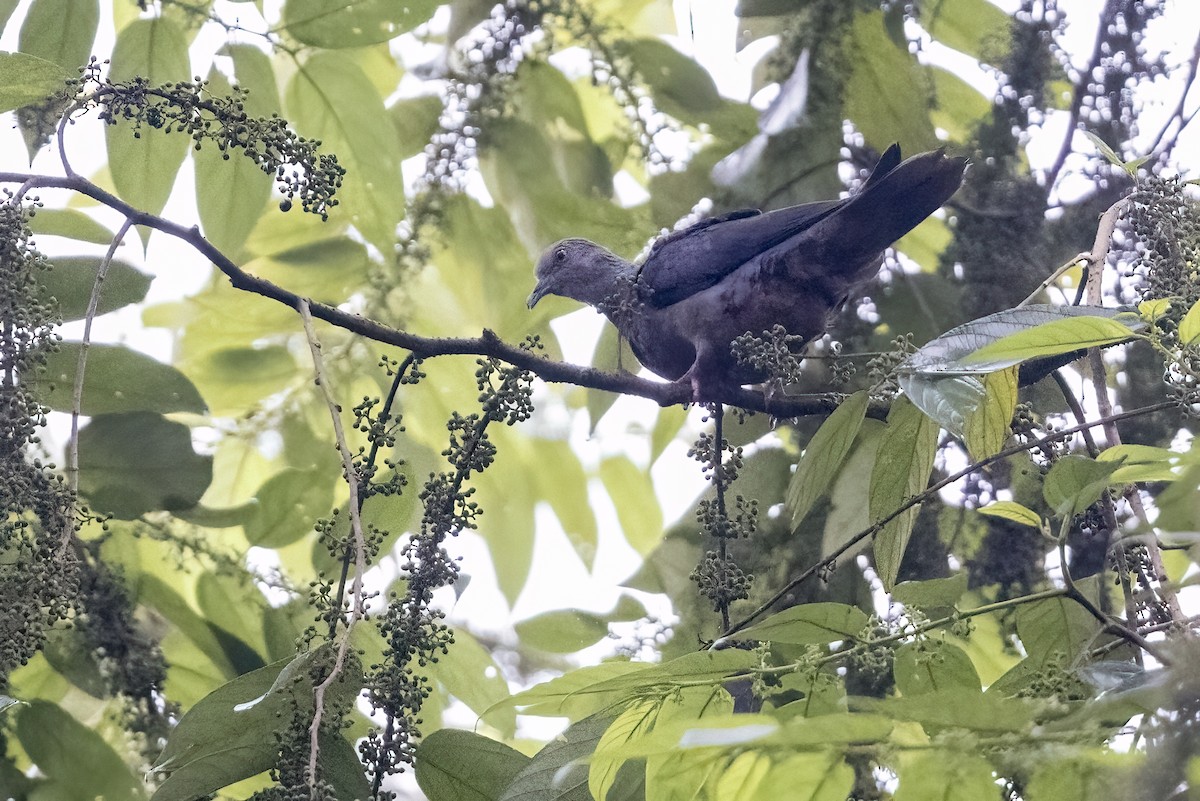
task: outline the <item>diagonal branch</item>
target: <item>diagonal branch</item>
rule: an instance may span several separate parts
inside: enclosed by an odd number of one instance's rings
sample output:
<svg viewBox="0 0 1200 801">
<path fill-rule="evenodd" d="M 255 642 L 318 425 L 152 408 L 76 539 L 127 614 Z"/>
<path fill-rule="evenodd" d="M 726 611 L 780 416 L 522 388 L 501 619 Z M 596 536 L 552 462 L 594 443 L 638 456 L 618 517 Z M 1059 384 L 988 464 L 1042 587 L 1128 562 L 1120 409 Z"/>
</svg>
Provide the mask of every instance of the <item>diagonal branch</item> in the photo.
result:
<svg viewBox="0 0 1200 801">
<path fill-rule="evenodd" d="M 691 386 L 646 379 L 627 373 L 615 373 L 563 362 L 552 361 L 504 341 L 487 328 L 476 338 L 423 337 L 328 305 L 309 301 L 311 316 L 371 340 L 401 348 L 420 358 L 449 355 L 467 355 L 493 357 L 533 373 L 548 382 L 569 384 L 647 398 L 663 406 L 683 405 L 692 402 Z M 246 272 L 205 238 L 197 226 L 188 227 L 136 208 L 81 176 L 30 175 L 22 173 L 0 172 L 0 183 L 18 183 L 30 187 L 63 189 L 77 192 L 121 213 L 133 224 L 149 227 L 186 242 L 224 273 L 234 288 L 260 295 L 298 310 L 305 298 L 276 284 Z M 761 392 L 739 388 L 728 392 L 721 400 L 731 405 L 781 418 L 830 414 L 838 405 L 842 396 L 831 394 L 768 398 Z M 881 417 L 887 412 L 884 405 L 876 404 L 868 411 L 872 416 Z"/>
</svg>

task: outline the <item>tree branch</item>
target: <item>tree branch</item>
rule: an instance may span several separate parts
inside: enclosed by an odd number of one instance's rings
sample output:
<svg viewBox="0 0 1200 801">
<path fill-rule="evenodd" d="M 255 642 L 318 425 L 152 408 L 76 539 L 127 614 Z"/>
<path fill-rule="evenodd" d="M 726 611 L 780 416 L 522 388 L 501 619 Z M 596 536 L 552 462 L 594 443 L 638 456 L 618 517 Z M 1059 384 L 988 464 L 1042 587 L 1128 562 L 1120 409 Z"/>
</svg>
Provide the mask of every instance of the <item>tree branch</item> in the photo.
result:
<svg viewBox="0 0 1200 801">
<path fill-rule="evenodd" d="M 692 402 L 692 390 L 688 385 L 646 379 L 627 373 L 615 373 L 563 362 L 555 362 L 503 341 L 492 331 L 485 329 L 480 336 L 471 338 L 427 337 L 394 328 L 332 306 L 309 301 L 311 316 L 371 340 L 401 348 L 420 358 L 450 355 L 468 355 L 493 357 L 531 372 L 548 382 L 569 384 L 646 398 L 663 406 L 684 405 Z M 189 244 L 225 274 L 234 288 L 260 295 L 297 310 L 304 297 L 245 271 L 202 236 L 198 226 L 188 227 L 138 209 L 81 176 L 58 176 L 0 172 L 0 183 L 20 183 L 29 187 L 63 189 L 80 193 L 125 215 L 132 223 L 160 231 Z M 720 401 L 744 409 L 786 418 L 833 413 L 842 397 L 835 393 L 769 398 L 760 391 L 738 389 L 727 391 Z M 873 404 L 867 413 L 880 419 L 886 415 L 886 404 Z"/>
</svg>

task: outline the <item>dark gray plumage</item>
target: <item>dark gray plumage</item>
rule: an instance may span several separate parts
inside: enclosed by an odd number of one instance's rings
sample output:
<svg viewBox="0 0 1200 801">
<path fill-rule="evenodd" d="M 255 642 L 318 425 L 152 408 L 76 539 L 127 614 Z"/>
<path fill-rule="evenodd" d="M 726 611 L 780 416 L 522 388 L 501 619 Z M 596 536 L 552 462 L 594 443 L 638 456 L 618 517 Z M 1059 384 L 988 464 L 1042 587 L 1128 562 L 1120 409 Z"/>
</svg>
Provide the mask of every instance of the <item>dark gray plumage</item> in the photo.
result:
<svg viewBox="0 0 1200 801">
<path fill-rule="evenodd" d="M 643 365 L 666 379 L 690 383 L 696 401 L 717 400 L 723 389 L 763 381 L 768 376 L 732 358 L 730 342 L 747 331 L 760 336 L 778 324 L 806 342 L 824 333 L 830 313 L 847 301 L 859 285 L 876 275 L 885 249 L 944 204 L 960 186 L 966 160 L 946 157 L 942 151 L 924 153 L 901 162 L 898 144 L 887 149 L 862 189 L 852 198 L 803 204 L 766 213 L 748 209 L 705 221 L 659 238 L 640 267 L 585 239 L 565 239 L 545 250 L 536 267 L 537 283 L 527 303 L 531 308 L 548 293 L 564 296 L 596 306 L 618 327 Z"/>
</svg>

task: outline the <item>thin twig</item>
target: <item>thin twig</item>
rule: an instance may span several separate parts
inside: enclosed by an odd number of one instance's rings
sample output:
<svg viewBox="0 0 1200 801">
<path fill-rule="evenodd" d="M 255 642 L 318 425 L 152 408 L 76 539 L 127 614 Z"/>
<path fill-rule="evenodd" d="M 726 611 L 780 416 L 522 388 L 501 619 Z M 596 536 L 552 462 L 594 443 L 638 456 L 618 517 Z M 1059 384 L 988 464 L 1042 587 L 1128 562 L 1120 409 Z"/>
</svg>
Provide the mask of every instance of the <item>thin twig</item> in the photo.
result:
<svg viewBox="0 0 1200 801">
<path fill-rule="evenodd" d="M 1067 127 L 1058 155 L 1046 176 L 1045 186 L 1048 191 L 1052 190 L 1071 150 L 1079 120 L 1083 101 L 1094 70 L 1098 67 L 1103 56 L 1103 48 L 1108 27 L 1111 23 L 1114 10 L 1114 0 L 1108 0 L 1100 17 L 1092 52 L 1086 67 L 1080 74 L 1074 88 Z"/>
<path fill-rule="evenodd" d="M 79 466 L 78 439 L 85 372 L 93 322 L 98 310 L 103 284 L 117 249 L 132 226 L 132 218 L 126 217 L 120 228 L 111 241 L 105 255 L 99 264 L 84 318 L 84 325 L 76 367 L 72 395 L 70 434 L 66 448 L 68 486 L 73 496 L 78 494 Z M 74 535 L 74 528 L 64 532 L 64 542 Z"/>
<path fill-rule="evenodd" d="M 353 627 L 365 614 L 362 583 L 366 568 L 366 545 L 359 509 L 359 484 L 353 454 L 350 450 L 340 416 L 341 409 L 330 392 L 320 350 L 321 346 L 314 329 L 308 300 L 302 298 L 297 305 L 303 324 L 313 362 L 316 384 L 320 389 L 330 413 L 337 447 L 342 460 L 345 479 L 349 488 L 348 506 L 354 549 L 355 571 L 350 583 L 351 609 L 338 645 L 334 664 L 328 675 L 314 690 L 314 716 L 310 728 L 310 747 L 309 762 L 306 773 L 310 790 L 315 791 L 318 773 L 319 735 L 324 709 L 325 693 L 340 675 L 346 662 Z"/>
<path fill-rule="evenodd" d="M 748 615 L 723 632 L 722 639 L 727 638 L 748 626 L 804 581 L 835 563 L 837 559 L 866 539 L 879 531 L 889 522 L 911 508 L 920 504 L 941 490 L 987 465 L 1019 453 L 1042 447 L 1050 442 L 1065 439 L 1085 429 L 1103 425 L 1108 419 L 1099 419 L 1084 424 L 1054 432 L 1035 441 L 1012 446 L 992 456 L 974 463 L 932 484 L 924 491 L 908 499 L 892 512 L 856 534 L 836 550 L 789 582 L 769 599 Z M 1112 415 L 1113 421 L 1135 417 L 1177 407 L 1175 401 L 1166 401 Z"/>
</svg>

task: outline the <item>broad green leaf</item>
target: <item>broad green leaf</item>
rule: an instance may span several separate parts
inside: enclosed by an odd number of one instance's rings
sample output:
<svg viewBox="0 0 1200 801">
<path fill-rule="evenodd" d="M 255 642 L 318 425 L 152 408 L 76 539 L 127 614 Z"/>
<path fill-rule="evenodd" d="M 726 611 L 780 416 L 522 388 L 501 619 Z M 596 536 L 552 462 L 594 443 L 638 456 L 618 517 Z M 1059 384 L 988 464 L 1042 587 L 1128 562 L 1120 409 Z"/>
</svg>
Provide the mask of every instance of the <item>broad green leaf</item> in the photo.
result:
<svg viewBox="0 0 1200 801">
<path fill-rule="evenodd" d="M 442 729 L 423 737 L 417 751 L 415 774 L 418 785 L 429 799 L 452 799 L 456 801 L 495 801 L 530 762 L 531 758 L 500 742 L 469 731 Z"/>
<path fill-rule="evenodd" d="M 109 513 L 119 519 L 134 519 L 150 511 L 181 509 L 195 505 L 212 479 L 212 457 L 194 453 L 190 430 L 182 424 L 167 420 L 157 413 L 142 411 L 95 416 L 79 433 L 79 487 L 91 506 L 102 513 Z"/>
<path fill-rule="evenodd" d="M 850 795 L 855 783 L 854 770 L 834 748 L 825 751 L 792 754 L 784 757 L 774 764 L 769 772 L 758 785 L 754 797 L 755 801 L 769 801 L 786 798 L 790 801 L 842 801 Z"/>
<path fill-rule="evenodd" d="M 826 494 L 838 473 L 861 428 L 869 400 L 869 394 L 864 390 L 847 397 L 821 426 L 808 443 L 788 487 L 786 506 L 791 515 L 791 527 L 794 534 L 819 499 Z"/>
<path fill-rule="evenodd" d="M 999 793 L 991 765 L 983 757 L 956 749 L 940 751 L 916 752 L 903 759 L 898 771 L 899 783 L 894 796 L 895 801 L 974 801 L 996 797 Z"/>
<path fill-rule="evenodd" d="M 318 301 L 337 305 L 365 282 L 370 262 L 365 246 L 347 236 L 336 236 L 309 243 L 305 243 L 250 260 L 243 267 L 248 272 Z"/>
<path fill-rule="evenodd" d="M 1010 501 L 998 501 L 976 510 L 982 514 L 1003 518 L 1017 523 L 1037 529 L 1041 528 L 1042 520 L 1036 512 L 1016 502 Z"/>
<path fill-rule="evenodd" d="M 824 644 L 839 640 L 851 639 L 861 634 L 869 622 L 865 613 L 857 607 L 828 602 L 797 605 L 773 615 L 762 622 L 740 632 L 738 637 L 782 643 L 801 644 Z"/>
<path fill-rule="evenodd" d="M 1090 801 L 1112 795 L 1114 787 L 1132 786 L 1133 771 L 1143 765 L 1140 753 L 1120 753 L 1110 748 L 1073 751 L 1050 758 L 1036 765 L 1023 797 L 1031 801 Z M 1191 789 L 1197 786 L 1196 758 L 1191 756 L 1188 765 L 1188 779 Z M 1045 755 L 1050 756 L 1048 748 Z"/>
<path fill-rule="evenodd" d="M 623 49 L 640 77 L 645 81 L 658 108 L 683 122 L 695 124 L 706 122 L 712 113 L 724 104 L 710 75 L 702 66 L 667 43 L 657 39 L 636 39 L 623 43 Z"/>
<path fill-rule="evenodd" d="M 594 563 L 598 542 L 598 525 L 587 494 L 587 478 L 578 456 L 564 440 L 547 440 L 530 447 L 531 443 L 525 441 L 526 450 L 523 462 L 531 475 L 541 497 L 548 501 L 573 548 L 589 571 Z M 515 445 L 509 452 L 515 453 Z"/>
<path fill-rule="evenodd" d="M 879 446 L 871 476 L 869 506 L 871 519 L 878 520 L 893 513 L 907 500 L 926 488 L 933 465 L 939 431 L 938 426 L 902 395 L 894 402 Z M 875 537 L 874 546 L 875 563 L 885 590 L 890 591 L 895 583 L 919 507 L 913 506 L 889 522 Z"/>
<path fill-rule="evenodd" d="M 74 209 L 41 208 L 28 220 L 31 231 L 36 235 L 55 235 L 93 244 L 108 245 L 116 234 L 85 213 Z M 61 263 L 62 259 L 54 259 L 56 265 Z"/>
<path fill-rule="evenodd" d="M 1067 664 L 1076 657 L 1080 650 L 1092 643 L 1103 627 L 1087 610 L 1074 600 L 1063 597 L 1047 599 L 1021 605 L 1017 610 L 1016 620 L 1017 632 L 1026 653 L 1035 660 L 1044 661 L 1059 657 Z M 1081 583 L 1080 589 L 1085 591 L 1090 587 Z"/>
<path fill-rule="evenodd" d="M 655 725 L 660 704 L 653 700 L 643 700 L 626 708 L 607 728 L 598 743 L 590 762 L 588 777 L 588 788 L 593 799 L 606 799 L 610 790 L 626 760 L 619 757 L 611 758 L 606 753 L 645 736 Z"/>
<path fill-rule="evenodd" d="M 918 722 L 930 733 L 950 728 L 959 728 L 979 732 L 1026 732 L 1032 727 L 1041 703 L 1018 698 L 1007 698 L 997 695 L 979 692 L 977 688 L 951 685 L 922 695 L 910 695 L 880 699 L 860 697 L 850 699 L 852 709 L 859 707 L 867 711 L 889 716 L 893 719 Z"/>
<path fill-rule="evenodd" d="M 15 736 L 45 782 L 40 782 L 33 796 L 60 801 L 89 801 L 96 798 L 107 798 L 131 801 L 145 798 L 141 783 L 99 733 L 77 720 L 56 704 L 35 699 L 23 705 L 16 713 Z"/>
<path fill-rule="evenodd" d="M 1137 304 L 1137 310 L 1139 315 L 1144 319 L 1151 322 L 1156 321 L 1167 313 L 1170 309 L 1172 304 L 1170 298 L 1155 298 L 1155 299 L 1143 301 Z"/>
<path fill-rule="evenodd" d="M 433 95 L 425 95 L 417 97 L 400 99 L 388 108 L 388 115 L 395 126 L 400 146 L 398 156 L 403 159 L 416 155 L 422 152 L 439 128 L 443 105 L 441 99 Z"/>
<path fill-rule="evenodd" d="M 847 49 L 853 54 L 851 71 L 845 85 L 844 116 L 853 121 L 868 142 L 880 151 L 898 140 L 906 151 L 917 152 L 937 146 L 937 139 L 929 115 L 929 93 L 925 83 L 925 74 L 906 45 L 900 46 L 887 35 L 882 11 L 856 14 L 850 34 Z"/>
<path fill-rule="evenodd" d="M 920 609 L 932 609 L 956 606 L 961 597 L 967 590 L 968 576 L 965 571 L 960 571 L 949 577 L 916 581 L 901 582 L 893 587 L 892 596 L 897 602 Z"/>
<path fill-rule="evenodd" d="M 152 770 L 167 777 L 154 794 L 153 801 L 190 801 L 269 769 L 277 763 L 277 747 L 275 733 L 281 719 L 287 719 L 295 708 L 312 710 L 313 690 L 309 674 L 318 655 L 331 661 L 328 645 L 320 649 L 276 662 L 236 678 L 218 688 L 188 710 L 171 733 L 166 746 Z M 351 702 L 360 685 L 360 665 L 352 658 L 326 695 L 326 703 L 335 708 Z"/>
<path fill-rule="evenodd" d="M 1068 353 L 1077 350 L 1114 344 L 1126 341 L 1134 336 L 1134 332 L 1127 326 L 1112 318 L 1080 316 L 1049 322 L 1004 337 L 973 352 L 962 361 L 968 364 L 999 366 L 1009 366 L 1013 362 Z"/>
<path fill-rule="evenodd" d="M 897 689 L 905 696 L 924 695 L 952 687 L 969 689 L 978 692 L 982 689 L 980 679 L 968 655 L 961 649 L 951 643 L 934 640 L 928 640 L 918 643 L 906 643 L 896 650 L 893 668 Z"/>
<path fill-rule="evenodd" d="M 687 410 L 682 406 L 670 406 L 658 410 L 651 436 L 651 453 L 650 458 L 652 463 L 658 459 L 680 432 L 687 420 Z"/>
<path fill-rule="evenodd" d="M 226 151 L 219 150 L 210 142 L 193 153 L 196 201 L 204 237 L 229 257 L 236 259 L 240 256 L 247 238 L 265 207 L 271 193 L 272 177 L 246 156 L 242 148 L 231 148 Z M 232 88 L 223 74 L 213 66 L 208 75 L 208 91 L 218 96 L 230 96 Z M 306 290 L 288 287 L 302 293 Z"/>
<path fill-rule="evenodd" d="M 203 391 L 204 396 L 214 414 L 236 414 L 256 402 L 284 388 L 297 377 L 299 368 L 289 350 L 284 346 L 273 345 L 259 348 L 237 347 L 213 351 L 195 360 L 187 360 L 181 365 L 186 373 Z"/>
<path fill-rule="evenodd" d="M 1178 333 L 1181 344 L 1186 345 L 1190 345 L 1195 344 L 1200 337 L 1200 300 L 1192 305 L 1179 324 Z"/>
<path fill-rule="evenodd" d="M 588 766 L 587 762 L 612 720 L 612 715 L 607 713 L 585 719 L 573 725 L 543 748 L 524 767 L 498 797 L 498 801 L 534 801 L 538 799 L 566 801 L 590 801 L 591 796 L 587 789 Z M 641 786 L 644 780 L 641 770 L 622 770 L 616 778 L 611 798 L 641 798 L 644 792 Z"/>
<path fill-rule="evenodd" d="M 546 612 L 516 623 L 515 630 L 523 646 L 528 646 L 551 653 L 572 653 L 594 644 L 608 635 L 608 623 L 602 616 L 580 610 L 567 609 Z"/>
<path fill-rule="evenodd" d="M 130 121 L 120 121 L 105 128 L 109 167 L 119 197 L 140 209 L 155 214 L 161 212 L 173 188 L 176 175 L 187 153 L 191 140 L 185 133 L 166 134 L 163 130 L 144 125 L 137 131 Z M 188 55 L 188 44 L 179 28 L 168 17 L 139 18 L 118 35 L 111 59 L 110 79 L 123 82 L 137 76 L 146 78 L 153 85 L 192 79 Z"/>
<path fill-rule="evenodd" d="M 1119 444 L 1108 448 L 1097 455 L 1097 462 L 1121 462 L 1121 467 L 1114 471 L 1110 480 L 1111 484 L 1142 482 L 1147 481 L 1174 481 L 1179 479 L 1181 474 L 1175 470 L 1184 460 L 1184 455 L 1161 447 L 1133 444 Z"/>
<path fill-rule="evenodd" d="M 759 786 L 770 770 L 772 763 L 772 757 L 754 750 L 747 750 L 736 755 L 724 768 L 718 777 L 713 790 L 715 797 L 732 801 L 749 801 L 757 796 Z"/>
<path fill-rule="evenodd" d="M 402 3 L 391 0 L 288 0 L 283 9 L 283 24 L 291 35 L 306 44 L 328 49 L 360 47 L 390 40 L 428 20 L 439 4 L 436 0 L 408 0 Z"/>
<path fill-rule="evenodd" d="M 928 0 L 919 6 L 920 13 L 919 20 L 932 37 L 947 46 L 981 61 L 990 60 L 994 64 L 1008 51 L 1010 19 L 1000 8 L 987 0 Z"/>
<path fill-rule="evenodd" d="M 1121 466 L 1119 462 L 1101 462 L 1082 456 L 1070 455 L 1056 461 L 1044 478 L 1043 496 L 1049 506 L 1059 514 L 1068 516 L 1078 514 L 1095 502 L 1112 482 L 1112 474 Z"/>
<path fill-rule="evenodd" d="M 989 115 L 992 109 L 991 100 L 950 70 L 934 66 L 927 66 L 926 70 L 932 81 L 936 104 L 931 113 L 931 120 L 935 126 L 946 131 L 952 140 L 958 142 L 968 141 L 978 123 Z"/>
<path fill-rule="evenodd" d="M 831 553 L 848 545 L 850 539 L 868 528 L 872 522 L 869 506 L 864 500 L 864 495 L 869 489 L 869 477 L 873 471 L 878 449 L 886 426 L 882 421 L 867 417 L 863 422 L 857 437 L 829 491 L 830 508 L 825 517 L 825 524 L 822 532 L 820 553 Z M 852 547 L 850 554 L 856 553 L 870 544 L 868 539 Z M 804 531 L 798 536 L 810 536 Z"/>
<path fill-rule="evenodd" d="M 456 627 L 449 651 L 428 667 L 430 678 L 442 684 L 448 692 L 506 736 L 512 736 L 516 726 L 515 713 L 511 706 L 497 706 L 510 697 L 508 685 L 500 668 L 496 664 L 490 651 L 462 627 Z"/>
<path fill-rule="evenodd" d="M 77 320 L 85 317 L 102 259 L 98 257 L 83 256 L 55 258 L 50 271 L 41 274 L 38 278 L 44 289 L 43 296 L 55 298 L 64 321 Z M 100 290 L 96 314 L 100 315 L 144 300 L 153 277 L 123 261 L 113 260 L 109 265 Z"/>
<path fill-rule="evenodd" d="M 321 140 L 324 151 L 336 154 L 339 162 L 347 171 L 340 194 L 344 211 L 365 239 L 385 254 L 392 254 L 396 239 L 396 228 L 404 211 L 404 193 L 398 156 L 399 143 L 394 127 L 384 123 L 386 112 L 378 92 L 356 62 L 346 54 L 335 52 L 320 52 L 304 62 L 286 89 L 286 106 L 290 120 L 302 135 Z"/>
<path fill-rule="evenodd" d="M 0 52 L 0 112 L 5 112 L 41 101 L 64 88 L 65 82 L 79 77 L 75 71 L 65 69 L 53 62 L 22 53 L 12 53 Z"/>
<path fill-rule="evenodd" d="M 623 696 L 623 688 L 609 686 L 608 681 L 630 677 L 634 678 L 652 668 L 650 664 L 619 661 L 611 661 L 575 669 L 514 695 L 496 705 L 509 705 L 519 708 L 522 714 L 546 716 L 564 716 L 574 719 L 582 718 L 605 707 Z"/>
<path fill-rule="evenodd" d="M 984 395 L 979 404 L 967 417 L 964 424 L 964 439 L 971 459 L 977 462 L 990 457 L 1001 451 L 1011 435 L 1011 423 L 1018 397 L 1018 367 L 1014 366 L 985 375 L 983 382 Z"/>
<path fill-rule="evenodd" d="M 312 533 L 317 519 L 328 516 L 333 500 L 332 477 L 321 470 L 304 470 L 289 468 L 270 478 L 259 490 L 256 496 L 258 501 L 256 512 L 245 525 L 245 535 L 250 544 L 268 548 L 278 548 L 292 543 Z"/>
<path fill-rule="evenodd" d="M 661 508 L 648 472 L 639 469 L 627 456 L 613 456 L 602 460 L 599 469 L 599 475 L 613 503 L 626 540 L 640 555 L 647 556 L 663 538 L 663 520 Z"/>
<path fill-rule="evenodd" d="M 51 61 L 72 72 L 85 65 L 91 53 L 100 15 L 99 0 L 35 0 L 30 6 L 20 32 L 19 47 L 21 52 Z"/>
<path fill-rule="evenodd" d="M 184 412 L 202 413 L 206 411 L 205 403 L 193 384 L 177 369 L 124 346 L 98 343 L 89 346 L 85 370 L 80 412 L 88 416 L 126 412 L 148 411 L 161 413 Z M 55 352 L 48 354 L 45 372 L 38 376 L 37 385 L 41 402 L 57 411 L 72 412 L 74 386 L 81 343 L 64 341 Z"/>
<path fill-rule="evenodd" d="M 281 108 L 278 88 L 269 56 L 259 48 L 248 44 L 228 44 L 220 51 L 231 58 L 234 66 L 234 84 L 249 93 L 244 102 L 247 113 L 259 117 L 269 117 L 274 113 L 281 113 Z"/>
</svg>

